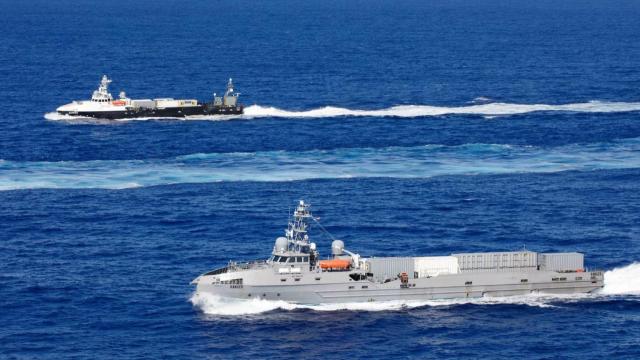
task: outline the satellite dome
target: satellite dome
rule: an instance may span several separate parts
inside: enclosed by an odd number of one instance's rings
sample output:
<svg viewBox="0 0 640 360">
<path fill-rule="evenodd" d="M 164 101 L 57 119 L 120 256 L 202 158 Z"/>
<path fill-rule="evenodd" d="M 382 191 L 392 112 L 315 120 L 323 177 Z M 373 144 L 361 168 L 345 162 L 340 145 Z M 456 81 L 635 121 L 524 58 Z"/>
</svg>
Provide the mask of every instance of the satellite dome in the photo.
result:
<svg viewBox="0 0 640 360">
<path fill-rule="evenodd" d="M 287 251 L 288 247 L 288 239 L 285 237 L 278 237 L 275 242 L 274 249 L 274 253 L 281 253 Z"/>
<path fill-rule="evenodd" d="M 341 240 L 333 240 L 331 247 L 333 256 L 334 255 L 341 255 L 343 254 L 344 246 L 344 242 Z"/>
</svg>

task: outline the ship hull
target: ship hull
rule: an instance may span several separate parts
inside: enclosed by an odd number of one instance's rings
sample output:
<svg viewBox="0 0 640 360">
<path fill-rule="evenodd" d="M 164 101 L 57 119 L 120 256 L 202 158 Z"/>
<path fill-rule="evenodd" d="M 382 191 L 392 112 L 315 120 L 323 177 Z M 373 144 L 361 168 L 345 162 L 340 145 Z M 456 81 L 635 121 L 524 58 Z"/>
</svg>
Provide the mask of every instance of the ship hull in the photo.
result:
<svg viewBox="0 0 640 360">
<path fill-rule="evenodd" d="M 410 279 L 407 285 L 403 285 L 399 279 L 386 283 L 379 283 L 366 280 L 350 281 L 338 272 L 330 273 L 312 273 L 297 275 L 298 281 L 293 278 L 287 279 L 286 284 L 271 284 L 257 285 L 251 281 L 252 277 L 245 273 L 245 281 L 251 282 L 240 285 L 214 284 L 202 278 L 197 279 L 197 293 L 240 299 L 250 299 L 255 298 L 271 300 L 282 300 L 293 303 L 308 304 L 343 303 L 390 301 L 419 301 L 468 298 L 516 296 L 535 294 L 568 294 L 591 293 L 603 287 L 603 279 L 600 273 L 561 273 L 550 271 L 524 271 L 522 272 L 474 272 L 438 276 L 429 278 Z M 255 280 L 265 279 L 261 276 L 256 275 Z M 566 279 L 561 281 L 552 279 Z"/>
<path fill-rule="evenodd" d="M 63 115 L 83 117 L 89 117 L 99 119 L 119 119 L 142 118 L 182 118 L 187 116 L 206 115 L 242 115 L 245 109 L 241 106 L 233 107 L 210 107 L 206 105 L 202 106 L 178 107 L 174 108 L 136 109 L 93 111 L 58 111 L 59 114 Z"/>
</svg>

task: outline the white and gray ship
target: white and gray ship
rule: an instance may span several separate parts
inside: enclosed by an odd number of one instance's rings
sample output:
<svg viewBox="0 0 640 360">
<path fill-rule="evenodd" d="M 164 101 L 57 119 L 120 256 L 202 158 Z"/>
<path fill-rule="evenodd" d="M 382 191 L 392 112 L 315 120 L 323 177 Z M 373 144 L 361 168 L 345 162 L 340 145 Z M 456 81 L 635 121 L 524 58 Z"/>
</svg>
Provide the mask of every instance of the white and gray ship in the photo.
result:
<svg viewBox="0 0 640 360">
<path fill-rule="evenodd" d="M 497 297 L 536 293 L 557 294 L 590 293 L 603 287 L 603 273 L 599 271 L 590 271 L 584 267 L 584 256 L 580 253 L 538 253 L 530 251 L 471 253 L 457 253 L 446 256 L 394 257 L 363 257 L 344 248 L 344 241 L 333 239 L 330 257 L 322 260 L 314 242 L 310 242 L 308 232 L 311 221 L 316 221 L 311 214 L 309 206 L 301 200 L 294 212 L 283 237 L 277 237 L 270 257 L 266 260 L 243 263 L 230 262 L 227 266 L 202 274 L 192 281 L 198 293 L 231 298 L 281 300 L 295 303 L 310 304 L 363 302 L 401 300 L 405 301 L 460 298 Z"/>
<path fill-rule="evenodd" d="M 120 92 L 118 99 L 114 99 L 108 89 L 109 85 L 112 81 L 104 74 L 96 91 L 94 91 L 90 100 L 75 101 L 57 108 L 57 113 L 61 115 L 88 117 L 103 119 L 119 119 L 149 117 L 181 117 L 197 115 L 236 115 L 244 113 L 244 106 L 238 103 L 239 93 L 235 92 L 233 82 L 229 79 L 226 91 L 223 96 L 217 96 L 214 92 L 212 100 L 208 102 L 189 99 L 160 98 L 154 99 L 130 99 L 125 92 Z"/>
</svg>

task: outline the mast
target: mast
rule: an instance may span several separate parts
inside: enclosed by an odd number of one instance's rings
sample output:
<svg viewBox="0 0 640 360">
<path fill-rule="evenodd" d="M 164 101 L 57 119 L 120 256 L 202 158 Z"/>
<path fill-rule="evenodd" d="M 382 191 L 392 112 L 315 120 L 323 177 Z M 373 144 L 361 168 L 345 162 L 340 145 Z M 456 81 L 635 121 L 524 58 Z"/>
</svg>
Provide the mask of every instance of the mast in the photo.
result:
<svg viewBox="0 0 640 360">
<path fill-rule="evenodd" d="M 232 94 L 234 90 L 234 87 L 232 82 L 232 78 L 229 78 L 229 80 L 227 86 L 227 92 L 226 90 L 225 96 L 228 96 Z"/>
<path fill-rule="evenodd" d="M 310 247 L 308 232 L 309 223 L 308 222 L 312 217 L 310 210 L 310 205 L 306 204 L 301 199 L 295 210 L 288 224 L 288 228 L 285 230 L 285 234 L 288 241 L 290 251 L 301 253 L 309 253 Z"/>
</svg>

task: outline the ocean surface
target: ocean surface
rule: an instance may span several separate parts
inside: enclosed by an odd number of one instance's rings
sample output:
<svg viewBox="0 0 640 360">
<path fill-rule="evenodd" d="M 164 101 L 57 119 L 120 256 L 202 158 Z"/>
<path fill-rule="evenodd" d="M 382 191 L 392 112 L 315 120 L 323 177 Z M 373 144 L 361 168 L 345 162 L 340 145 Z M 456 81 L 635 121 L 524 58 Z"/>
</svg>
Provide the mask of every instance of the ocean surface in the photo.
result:
<svg viewBox="0 0 640 360">
<path fill-rule="evenodd" d="M 0 359 L 27 359 L 408 358 L 640 359 L 640 1 L 360 0 L 138 1 L 0 0 L 0 237 Z M 332 305 L 297 305 L 281 302 L 195 298 L 190 281 L 201 273 L 233 261 L 268 258 L 274 239 L 283 233 L 290 208 L 301 198 L 308 202 L 326 229 L 362 255 L 445 255 L 455 252 L 516 250 L 585 252 L 588 267 L 606 270 L 604 289 L 598 294 L 575 296 L 533 296 L 471 300 Z M 72 100 L 88 99 L 104 73 L 113 79 L 112 94 L 125 90 L 132 99 L 166 97 L 208 99 L 232 77 L 247 109 L 243 116 L 105 121 L 57 116 L 55 108 Z M 330 252 L 330 240 L 315 227 L 310 234 L 324 256 Z"/>
</svg>

